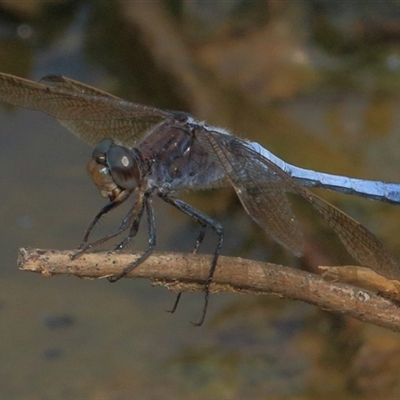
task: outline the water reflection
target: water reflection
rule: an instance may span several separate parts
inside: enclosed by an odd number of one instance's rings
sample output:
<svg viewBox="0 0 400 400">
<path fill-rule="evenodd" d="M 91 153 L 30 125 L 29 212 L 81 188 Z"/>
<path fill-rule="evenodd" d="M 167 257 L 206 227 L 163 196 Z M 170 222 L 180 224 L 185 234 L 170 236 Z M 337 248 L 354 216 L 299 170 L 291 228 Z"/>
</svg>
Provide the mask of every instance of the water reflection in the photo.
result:
<svg viewBox="0 0 400 400">
<path fill-rule="evenodd" d="M 116 285 L 65 278 L 48 280 L 16 271 L 15 259 L 18 246 L 74 248 L 78 243 L 87 224 L 103 203 L 83 170 L 91 150 L 44 115 L 5 108 L 0 117 L 1 219 L 0 252 L 2 256 L 0 370 L 5 383 L 0 389 L 4 397 L 118 397 L 231 398 L 333 394 L 337 397 L 350 392 L 366 396 L 377 382 L 364 377 L 383 376 L 383 359 L 391 377 L 396 375 L 397 339 L 390 333 L 326 314 L 307 305 L 262 298 L 216 295 L 211 298 L 210 323 L 200 330 L 192 328 L 188 321 L 196 318 L 203 298 L 186 295 L 175 316 L 162 312 L 173 304 L 173 296 L 142 282 L 122 282 Z M 329 172 L 385 180 L 398 180 L 399 140 L 399 68 L 396 30 L 393 26 L 395 1 L 367 5 L 359 2 L 215 2 L 95 2 L 69 1 L 60 3 L 32 2 L 0 3 L 0 71 L 37 79 L 49 73 L 64 74 L 134 101 L 191 112 L 199 118 L 260 142 L 289 162 Z M 227 229 L 225 253 L 296 265 L 294 261 L 265 237 L 245 215 L 231 191 L 187 194 L 185 200 L 221 221 Z M 397 231 L 398 209 L 334 194 L 323 195 L 369 227 L 400 257 Z M 162 204 L 156 204 L 160 250 L 190 250 L 196 231 L 187 220 Z M 305 227 L 309 251 L 307 260 L 323 257 L 327 263 L 349 262 L 348 256 L 329 239 L 329 234 L 305 211 Z M 66 316 L 75 322 L 64 329 L 47 329 L 42 322 L 49 316 Z M 379 395 L 398 395 L 396 386 L 380 382 Z M 103 229 L 108 230 L 119 216 L 104 222 Z M 145 237 L 140 237 L 135 246 L 145 246 Z M 329 242 L 317 243 L 324 236 Z"/>
</svg>

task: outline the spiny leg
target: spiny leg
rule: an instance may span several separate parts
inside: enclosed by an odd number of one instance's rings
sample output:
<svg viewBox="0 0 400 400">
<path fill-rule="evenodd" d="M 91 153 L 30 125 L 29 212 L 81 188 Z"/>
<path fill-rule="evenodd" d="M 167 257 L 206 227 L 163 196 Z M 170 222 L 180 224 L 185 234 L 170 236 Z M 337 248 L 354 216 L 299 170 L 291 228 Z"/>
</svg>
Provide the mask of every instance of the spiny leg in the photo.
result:
<svg viewBox="0 0 400 400">
<path fill-rule="evenodd" d="M 223 227 L 216 221 L 192 207 L 181 200 L 169 197 L 167 195 L 159 194 L 160 197 L 165 201 L 196 220 L 203 228 L 197 240 L 195 248 L 196 253 L 200 244 L 204 237 L 204 233 L 205 227 L 210 226 L 211 228 L 219 237 L 217 245 L 211 264 L 210 270 L 205 282 L 205 298 L 202 315 L 198 323 L 191 323 L 196 326 L 201 326 L 204 322 L 208 306 L 209 295 L 209 291 L 223 241 Z M 177 295 L 176 306 L 179 301 L 181 295 Z"/>
<path fill-rule="evenodd" d="M 154 214 L 151 197 L 148 195 L 143 195 L 144 204 L 146 209 L 149 235 L 149 242 L 147 250 L 133 263 L 121 271 L 118 275 L 114 276 L 108 278 L 109 281 L 113 283 L 117 281 L 123 277 L 136 267 L 145 261 L 151 254 L 153 252 L 156 245 L 156 234 Z M 138 225 L 140 222 L 138 220 Z"/>
<path fill-rule="evenodd" d="M 86 230 L 81 244 L 78 249 L 84 248 L 87 243 L 89 236 L 91 233 L 96 224 L 98 223 L 102 216 L 109 212 L 118 206 L 125 202 L 126 199 L 130 196 L 130 192 L 128 191 L 123 191 L 115 198 L 106 204 L 95 217 L 91 223 Z"/>
<path fill-rule="evenodd" d="M 141 200 L 138 200 L 130 210 L 123 220 L 118 229 L 110 234 L 103 237 L 91 243 L 86 242 L 88 237 L 93 228 L 102 216 L 103 215 L 122 203 L 123 202 L 110 202 L 98 213 L 93 221 L 90 225 L 85 234 L 83 242 L 79 248 L 78 252 L 71 256 L 73 260 L 78 257 L 91 248 L 99 245 L 122 233 L 132 225 L 138 217 L 138 214 L 143 213 L 143 204 Z"/>
<path fill-rule="evenodd" d="M 194 248 L 192 252 L 192 254 L 197 254 L 198 251 L 204 239 L 206 231 L 207 225 L 208 224 L 203 224 L 203 222 L 202 221 L 198 221 L 199 223 L 202 227 L 196 240 Z"/>
<path fill-rule="evenodd" d="M 201 244 L 204 239 L 207 226 L 207 224 L 203 224 L 203 222 L 198 221 L 198 222 L 202 227 L 196 240 L 194 248 L 192 252 L 192 254 L 197 254 L 199 248 Z M 179 292 L 176 297 L 173 307 L 169 310 L 164 310 L 170 313 L 174 313 L 176 310 L 183 292 Z"/>
<path fill-rule="evenodd" d="M 95 217 L 86 230 L 81 245 L 80 243 L 79 249 L 80 249 L 84 248 L 92 231 L 97 224 L 101 218 L 101 217 L 121 204 L 120 202 L 111 201 L 105 205 Z"/>
<path fill-rule="evenodd" d="M 142 200 L 141 205 L 141 206 L 132 222 L 130 222 L 131 228 L 127 237 L 116 246 L 114 250 L 117 251 L 121 250 L 137 235 L 140 225 L 144 210 L 144 203 Z M 126 221 L 124 220 L 123 224 Z"/>
</svg>

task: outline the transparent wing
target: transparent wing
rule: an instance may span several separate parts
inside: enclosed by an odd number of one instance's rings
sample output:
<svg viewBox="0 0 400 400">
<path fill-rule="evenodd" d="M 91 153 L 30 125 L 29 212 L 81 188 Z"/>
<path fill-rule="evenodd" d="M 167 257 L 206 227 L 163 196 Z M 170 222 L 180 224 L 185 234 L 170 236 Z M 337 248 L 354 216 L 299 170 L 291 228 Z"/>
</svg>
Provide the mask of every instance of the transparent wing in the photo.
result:
<svg viewBox="0 0 400 400">
<path fill-rule="evenodd" d="M 111 94 L 78 81 L 72 79 L 67 77 L 55 75 L 47 75 L 38 82 L 50 87 L 56 88 L 59 92 L 66 91 L 64 92 L 80 93 L 84 95 L 95 96 L 101 96 L 107 98 L 121 100 L 120 98 Z"/>
<path fill-rule="evenodd" d="M 356 221 L 332 205 L 301 186 L 282 170 L 271 162 L 249 147 L 246 142 L 235 137 L 203 129 L 195 136 L 210 152 L 216 161 L 226 173 L 245 208 L 255 221 L 261 225 L 272 237 L 296 254 L 301 237 L 297 232 L 297 225 L 292 214 L 285 192 L 293 192 L 300 195 L 313 206 L 334 231 L 345 246 L 349 253 L 363 265 L 390 279 L 400 279 L 400 268 L 392 256 L 379 239 L 367 229 Z"/>
<path fill-rule="evenodd" d="M 99 90 L 64 77 L 53 76 L 45 77 L 39 83 L 6 74 L 0 73 L 0 100 L 25 108 L 42 111 L 54 117 L 77 136 L 90 144 L 95 145 L 104 138 L 114 138 L 131 147 L 173 114 L 170 112 L 125 101 Z"/>
<path fill-rule="evenodd" d="M 237 138 L 211 131 L 202 130 L 195 136 L 213 157 L 215 161 L 224 171 L 236 191 L 241 202 L 247 213 L 279 243 L 299 257 L 302 253 L 302 235 L 297 221 L 292 211 L 285 192 L 289 189 L 281 176 L 272 169 L 266 167 L 264 163 L 256 162 L 251 151 Z"/>
</svg>

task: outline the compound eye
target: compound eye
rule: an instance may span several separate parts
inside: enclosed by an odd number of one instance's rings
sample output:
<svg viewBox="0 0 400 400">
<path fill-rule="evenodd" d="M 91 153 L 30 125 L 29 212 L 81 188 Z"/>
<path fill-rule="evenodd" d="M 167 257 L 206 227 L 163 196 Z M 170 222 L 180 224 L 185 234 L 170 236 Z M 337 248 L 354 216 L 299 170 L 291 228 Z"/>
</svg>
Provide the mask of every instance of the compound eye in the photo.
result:
<svg viewBox="0 0 400 400">
<path fill-rule="evenodd" d="M 106 155 L 107 161 L 107 165 L 109 169 L 110 173 L 114 180 L 117 185 L 123 188 L 128 189 L 133 189 L 137 187 L 139 182 L 140 174 L 138 166 L 137 161 L 134 156 L 132 151 L 122 146 L 114 145 L 109 148 Z"/>
<path fill-rule="evenodd" d="M 108 149 L 107 154 L 107 164 L 110 169 L 129 170 L 134 163 L 134 158 L 132 152 L 128 149 L 122 146 L 114 145 Z"/>
<path fill-rule="evenodd" d="M 106 154 L 109 150 L 112 147 L 113 143 L 112 139 L 105 139 L 101 141 L 100 141 L 94 149 L 91 157 L 100 163 L 104 164 L 105 162 L 105 158 Z"/>
</svg>

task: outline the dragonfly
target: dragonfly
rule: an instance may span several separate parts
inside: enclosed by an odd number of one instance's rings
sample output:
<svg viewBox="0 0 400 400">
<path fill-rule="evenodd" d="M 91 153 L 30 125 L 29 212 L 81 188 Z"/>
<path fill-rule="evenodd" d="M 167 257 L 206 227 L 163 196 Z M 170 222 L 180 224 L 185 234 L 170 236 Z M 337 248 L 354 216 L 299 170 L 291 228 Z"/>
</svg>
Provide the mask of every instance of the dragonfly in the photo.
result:
<svg viewBox="0 0 400 400">
<path fill-rule="evenodd" d="M 400 184 L 358 179 L 308 170 L 288 164 L 257 143 L 240 138 L 223 129 L 198 121 L 188 113 L 161 109 L 126 101 L 103 91 L 66 77 L 49 75 L 36 82 L 0 72 L 0 100 L 24 108 L 41 111 L 52 116 L 79 138 L 94 146 L 92 157 L 87 166 L 91 178 L 107 202 L 97 214 L 86 230 L 81 244 L 74 257 L 127 231 L 127 235 L 114 250 L 122 250 L 138 233 L 143 215 L 147 215 L 148 235 L 148 247 L 136 261 L 108 280 L 114 282 L 145 261 L 154 250 L 157 240 L 152 199 L 155 195 L 195 220 L 201 227 L 192 253 L 197 253 L 208 227 L 215 232 L 218 241 L 211 259 L 209 272 L 204 284 L 205 298 L 201 318 L 195 325 L 200 326 L 204 322 L 208 306 L 210 288 L 223 242 L 224 232 L 220 223 L 179 199 L 180 191 L 208 189 L 232 186 L 248 215 L 276 241 L 297 256 L 302 255 L 302 233 L 286 194 L 295 193 L 309 203 L 336 234 L 347 250 L 359 263 L 390 279 L 400 279 L 400 270 L 396 261 L 380 240 L 365 227 L 337 208 L 310 191 L 307 187 L 319 187 L 395 204 L 400 203 Z M 135 192 L 135 201 L 115 232 L 91 242 L 89 238 L 100 218 L 126 201 Z M 175 311 L 180 298 L 180 292 L 171 311 Z"/>
</svg>

